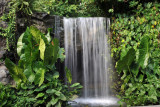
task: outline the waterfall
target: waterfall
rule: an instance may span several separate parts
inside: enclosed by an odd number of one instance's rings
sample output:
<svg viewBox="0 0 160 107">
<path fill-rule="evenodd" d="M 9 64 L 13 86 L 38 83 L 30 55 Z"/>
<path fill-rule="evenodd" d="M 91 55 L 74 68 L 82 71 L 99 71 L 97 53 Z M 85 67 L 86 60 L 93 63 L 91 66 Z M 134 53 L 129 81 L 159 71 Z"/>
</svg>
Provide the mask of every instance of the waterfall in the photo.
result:
<svg viewBox="0 0 160 107">
<path fill-rule="evenodd" d="M 110 96 L 109 85 L 108 72 L 111 68 L 111 59 L 109 50 L 110 50 L 107 40 L 107 36 L 109 32 L 110 19 L 101 17 L 96 17 L 98 18 L 64 18 L 64 31 L 65 51 L 66 58 L 65 61 L 65 66 L 69 68 L 71 71 L 73 79 L 72 81 L 73 83 L 78 82 L 80 82 L 83 86 L 82 94 L 81 98 L 80 98 L 75 101 L 82 103 L 88 103 L 92 101 L 91 103 L 96 103 L 94 102 L 100 103 L 104 102 L 108 104 L 114 102 L 109 100 L 108 100 Z"/>
</svg>

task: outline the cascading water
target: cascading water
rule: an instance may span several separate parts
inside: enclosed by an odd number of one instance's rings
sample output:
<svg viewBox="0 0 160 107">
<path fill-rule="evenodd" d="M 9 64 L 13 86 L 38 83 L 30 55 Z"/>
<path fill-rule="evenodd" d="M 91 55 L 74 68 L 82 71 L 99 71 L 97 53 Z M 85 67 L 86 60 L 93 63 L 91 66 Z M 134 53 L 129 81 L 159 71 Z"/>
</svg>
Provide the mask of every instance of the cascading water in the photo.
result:
<svg viewBox="0 0 160 107">
<path fill-rule="evenodd" d="M 112 68 L 110 67 L 111 63 L 111 59 L 110 56 L 109 47 L 107 43 L 107 38 L 106 34 L 108 34 L 109 30 L 110 20 L 105 18 L 100 17 L 98 18 L 64 18 L 64 28 L 65 48 L 65 55 L 66 53 L 65 66 L 66 66 L 71 70 L 73 79 L 72 83 L 78 82 L 82 83 L 83 87 L 82 96 L 74 101 L 78 103 L 94 105 L 109 105 L 116 104 L 117 100 L 110 97 L 109 84 L 108 74 L 108 70 Z"/>
</svg>

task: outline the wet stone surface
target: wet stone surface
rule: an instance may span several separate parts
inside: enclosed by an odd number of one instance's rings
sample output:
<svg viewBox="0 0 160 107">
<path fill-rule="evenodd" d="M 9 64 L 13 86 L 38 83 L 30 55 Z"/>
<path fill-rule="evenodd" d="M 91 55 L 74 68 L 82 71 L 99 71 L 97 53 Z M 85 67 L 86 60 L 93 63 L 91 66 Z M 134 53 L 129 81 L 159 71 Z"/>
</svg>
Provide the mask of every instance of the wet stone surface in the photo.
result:
<svg viewBox="0 0 160 107">
<path fill-rule="evenodd" d="M 5 85 L 8 84 L 15 85 L 15 83 L 11 77 L 8 70 L 2 61 L 1 63 L 0 61 L 0 82 Z"/>
<path fill-rule="evenodd" d="M 0 82 L 2 82 L 4 84 L 8 84 L 9 83 L 11 78 L 10 79 L 9 72 L 5 66 L 3 65 L 1 65 L 0 68 Z"/>
<path fill-rule="evenodd" d="M 6 52 L 6 39 L 2 37 L 0 37 L 0 60 Z"/>
</svg>

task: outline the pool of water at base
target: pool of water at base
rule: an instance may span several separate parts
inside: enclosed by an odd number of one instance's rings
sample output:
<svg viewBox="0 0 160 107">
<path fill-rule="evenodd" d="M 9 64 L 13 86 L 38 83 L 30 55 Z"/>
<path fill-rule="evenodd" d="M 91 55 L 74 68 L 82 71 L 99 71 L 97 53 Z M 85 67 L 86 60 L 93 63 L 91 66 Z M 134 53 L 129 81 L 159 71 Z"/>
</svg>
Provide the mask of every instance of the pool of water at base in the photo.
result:
<svg viewBox="0 0 160 107">
<path fill-rule="evenodd" d="M 71 104 L 71 107 L 119 107 L 118 103 L 118 99 L 116 98 L 102 98 L 104 99 L 100 98 L 84 98 L 86 99 L 82 98 L 80 98 L 76 99 L 76 100 L 72 102 L 68 102 Z"/>
</svg>

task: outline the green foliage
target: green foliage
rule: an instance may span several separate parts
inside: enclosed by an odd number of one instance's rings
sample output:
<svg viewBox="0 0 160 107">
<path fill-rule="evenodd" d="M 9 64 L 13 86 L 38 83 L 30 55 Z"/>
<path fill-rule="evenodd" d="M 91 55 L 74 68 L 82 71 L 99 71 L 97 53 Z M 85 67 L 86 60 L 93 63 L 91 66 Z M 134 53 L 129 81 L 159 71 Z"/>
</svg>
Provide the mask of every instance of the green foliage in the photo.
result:
<svg viewBox="0 0 160 107">
<path fill-rule="evenodd" d="M 6 66 L 9 70 L 11 75 L 12 75 L 13 79 L 15 80 L 18 85 L 23 81 L 24 82 L 26 82 L 26 77 L 23 73 L 23 70 L 15 64 L 9 59 L 7 58 L 5 61 Z"/>
<path fill-rule="evenodd" d="M 16 12 L 21 11 L 24 13 L 29 15 L 32 14 L 32 10 L 31 9 L 34 1 L 37 1 L 35 0 L 13 0 L 9 2 L 10 6 L 13 8 L 15 8 Z"/>
<path fill-rule="evenodd" d="M 117 62 L 117 71 L 120 73 L 122 82 L 124 83 L 121 85 L 121 90 L 119 98 L 121 98 L 120 104 L 122 102 L 126 102 L 128 106 L 149 105 L 159 104 L 159 98 L 160 100 L 159 91 L 159 80 L 160 72 L 159 74 L 160 68 L 160 55 L 157 53 L 160 52 L 159 43 L 160 42 L 159 37 L 160 28 L 159 30 L 160 23 L 159 20 L 160 15 L 158 9 L 160 6 L 158 3 L 146 3 L 142 4 L 141 2 L 136 1 L 132 1 L 128 3 L 130 3 L 130 7 L 135 8 L 132 12 L 136 14 L 132 15 L 124 14 L 119 14 L 115 17 L 112 18 L 113 24 L 112 22 L 111 28 L 112 32 L 111 41 L 112 53 L 112 57 L 114 57 Z"/>
<path fill-rule="evenodd" d="M 121 72 L 123 71 L 123 75 L 121 78 L 123 81 L 123 83 L 121 87 L 121 91 L 124 92 L 124 97 L 122 97 L 121 101 L 125 102 L 129 105 L 127 106 L 135 105 L 139 105 L 156 104 L 159 102 L 158 100 L 160 96 L 157 94 L 160 93 L 159 88 L 160 88 L 159 86 L 160 80 L 158 79 L 159 75 L 159 74 L 156 72 L 160 70 L 159 67 L 155 69 L 150 69 L 155 66 L 154 65 L 158 64 L 156 62 L 152 62 L 153 65 L 149 65 L 151 64 L 150 60 L 152 60 L 150 57 L 151 52 L 150 49 L 150 39 L 148 36 L 144 36 L 141 40 L 140 45 L 135 54 L 135 49 L 131 48 L 127 53 L 122 59 L 123 60 L 119 60 L 117 64 L 118 71 Z M 126 63 L 121 63 L 124 61 L 126 61 Z M 137 57 L 137 59 L 134 58 Z M 127 63 L 130 62 L 129 64 Z M 133 60 L 130 60 L 131 59 Z M 126 69 L 127 68 L 129 69 Z"/>
<path fill-rule="evenodd" d="M 66 72 L 66 78 L 67 78 L 69 83 L 71 84 L 72 80 L 72 76 L 70 71 L 66 66 L 65 70 Z"/>
<path fill-rule="evenodd" d="M 13 103 L 16 97 L 14 94 L 15 92 L 15 90 L 8 86 L 5 86 L 0 83 L 0 107 L 7 106 L 8 107 L 13 106 L 12 101 Z"/>
<path fill-rule="evenodd" d="M 127 53 L 122 59 L 123 60 L 119 60 L 117 64 L 117 70 L 120 71 L 124 70 L 128 70 L 130 66 L 135 58 L 135 51 L 132 47 Z"/>
<path fill-rule="evenodd" d="M 89 1 L 83 0 L 79 1 L 75 0 L 76 1 L 68 0 L 63 0 L 65 1 L 59 0 L 12 0 L 11 4 L 15 5 L 17 11 L 21 11 L 26 14 L 29 15 L 31 15 L 34 11 L 39 12 L 45 12 L 49 14 L 55 15 L 66 16 L 75 16 L 73 17 L 80 16 L 97 16 L 102 15 L 102 12 L 99 7 L 95 5 L 96 2 L 88 0 Z"/>
<path fill-rule="evenodd" d="M 150 38 L 147 36 L 145 37 L 143 37 L 141 41 L 140 45 L 138 49 L 139 49 L 139 55 L 138 59 L 139 65 L 143 68 L 144 68 L 148 65 L 149 53 L 150 49 L 149 51 L 150 46 L 149 43 Z"/>
<path fill-rule="evenodd" d="M 44 9 L 43 11 L 47 12 L 47 13 L 61 16 L 70 17 L 81 17 L 85 16 L 83 17 L 89 16 L 87 17 L 92 16 L 100 16 L 104 15 L 104 14 L 98 5 L 97 6 L 95 2 L 85 1 L 87 0 L 83 1 L 71 1 L 67 0 L 63 1 L 62 0 L 58 1 L 55 0 L 54 2 L 52 1 L 45 1 L 47 2 L 43 4 L 46 4 Z"/>
<path fill-rule="evenodd" d="M 66 105 L 66 102 L 75 97 L 75 94 L 79 93 L 79 92 L 82 87 L 79 83 L 76 83 L 70 86 L 64 85 L 59 79 L 59 73 L 56 69 L 56 65 L 55 67 L 56 61 L 60 58 L 63 62 L 65 57 L 63 49 L 59 47 L 59 43 L 58 39 L 55 39 L 51 40 L 46 38 L 46 36 L 42 33 L 36 28 L 32 26 L 26 30 L 19 38 L 18 42 L 17 43 L 17 52 L 20 58 L 18 65 L 14 64 L 11 60 L 7 59 L 6 58 L 5 63 L 11 75 L 15 81 L 16 83 L 16 91 L 14 103 L 13 101 L 10 103 L 16 107 L 23 106 L 27 107 L 30 106 L 48 106 L 46 107 L 55 106 L 62 107 Z M 50 38 L 50 34 L 46 34 L 49 39 Z M 8 90 L 12 90 L 9 86 Z M 2 100 L 6 100 L 3 97 Z M 7 102 L 10 99 L 6 99 Z"/>
<path fill-rule="evenodd" d="M 15 36 L 16 22 L 16 12 L 15 8 L 9 7 L 9 13 L 5 14 L 3 14 L 0 18 L 0 22 L 3 21 L 3 22 L 7 22 L 7 27 L 5 28 L 0 27 L 0 32 L 1 30 L 0 35 L 1 36 L 6 38 L 6 45 L 8 50 L 9 50 L 9 46 L 13 45 L 15 40 Z"/>
</svg>

